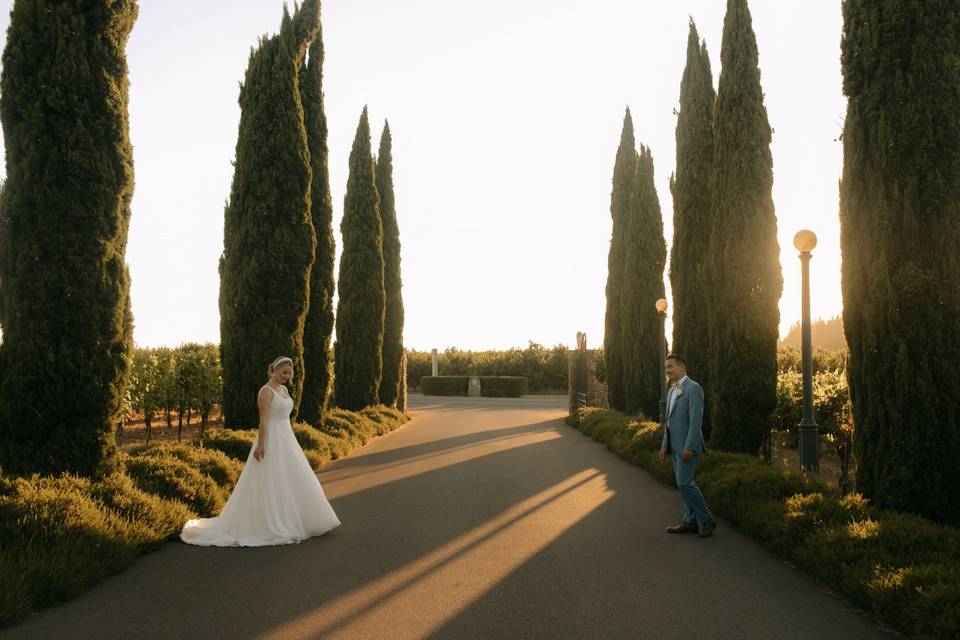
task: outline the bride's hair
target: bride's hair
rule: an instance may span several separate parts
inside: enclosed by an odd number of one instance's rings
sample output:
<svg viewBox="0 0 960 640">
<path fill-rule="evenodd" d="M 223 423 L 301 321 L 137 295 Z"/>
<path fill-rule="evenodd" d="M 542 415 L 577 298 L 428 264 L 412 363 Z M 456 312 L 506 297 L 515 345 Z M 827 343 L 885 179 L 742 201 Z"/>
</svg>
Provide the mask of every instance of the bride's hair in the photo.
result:
<svg viewBox="0 0 960 640">
<path fill-rule="evenodd" d="M 280 356 L 273 361 L 268 367 L 267 374 L 268 372 L 268 377 L 272 376 L 275 370 L 280 366 L 285 364 L 289 364 L 292 366 L 293 362 L 291 358 L 286 356 Z"/>
</svg>

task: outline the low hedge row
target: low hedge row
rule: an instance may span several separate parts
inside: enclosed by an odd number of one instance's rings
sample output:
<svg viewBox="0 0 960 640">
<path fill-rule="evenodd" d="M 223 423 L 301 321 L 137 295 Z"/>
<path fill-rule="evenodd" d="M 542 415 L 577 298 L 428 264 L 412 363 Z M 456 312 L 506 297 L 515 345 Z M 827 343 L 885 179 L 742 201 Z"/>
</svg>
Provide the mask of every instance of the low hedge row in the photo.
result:
<svg viewBox="0 0 960 640">
<path fill-rule="evenodd" d="M 698 482 L 714 512 L 833 589 L 892 624 L 911 637 L 947 640 L 960 637 L 960 530 L 911 515 L 875 509 L 859 493 L 842 496 L 824 484 L 806 478 L 798 472 L 771 466 L 752 456 L 709 451 L 703 457 L 698 468 Z M 656 459 L 662 437 L 659 424 L 628 419 L 621 413 L 586 407 L 567 418 L 567 423 L 602 443 L 624 459 L 647 470 L 659 480 L 675 487 L 672 468 Z"/>
<path fill-rule="evenodd" d="M 425 395 L 452 396 L 467 396 L 470 376 L 423 376 L 420 381 L 420 390 Z"/>
<path fill-rule="evenodd" d="M 78 595 L 95 583 L 125 568 L 141 553 L 153 549 L 179 530 L 193 514 L 183 502 L 168 499 L 140 490 L 129 476 L 118 473 L 103 480 L 94 482 L 73 476 L 0 478 L 0 577 L 0 626 L 5 626 L 29 612 Z"/>
<path fill-rule="evenodd" d="M 526 394 L 528 389 L 528 381 L 526 377 L 516 376 L 479 376 L 481 395 L 485 397 L 520 397 Z M 420 389 L 424 395 L 455 396 L 468 396 L 470 376 L 423 376 L 420 382 Z"/>
<path fill-rule="evenodd" d="M 485 397 L 521 397 L 527 393 L 528 385 L 528 381 L 526 377 L 514 376 L 480 376 L 481 395 Z"/>
<path fill-rule="evenodd" d="M 122 455 L 122 471 L 99 482 L 71 476 L 0 477 L 0 629 L 53 602 L 71 599 L 94 584 L 131 564 L 139 554 L 155 549 L 167 539 L 176 537 L 187 519 L 218 514 L 235 485 L 255 438 L 256 430 L 222 430 L 209 432 L 193 443 L 156 443 L 134 449 Z M 295 423 L 294 432 L 314 469 L 344 455 L 374 437 L 392 431 L 409 420 L 402 412 L 385 407 L 372 407 L 356 413 L 334 408 L 321 429 Z"/>
</svg>

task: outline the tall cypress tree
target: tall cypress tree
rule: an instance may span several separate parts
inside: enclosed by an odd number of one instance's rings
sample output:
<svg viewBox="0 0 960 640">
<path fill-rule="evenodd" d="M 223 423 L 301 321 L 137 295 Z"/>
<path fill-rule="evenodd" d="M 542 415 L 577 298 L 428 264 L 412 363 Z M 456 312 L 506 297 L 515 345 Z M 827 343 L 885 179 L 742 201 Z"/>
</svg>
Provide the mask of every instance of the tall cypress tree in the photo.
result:
<svg viewBox="0 0 960 640">
<path fill-rule="evenodd" d="M 666 248 L 661 210 L 654 182 L 654 163 L 649 148 L 641 145 L 629 208 L 623 227 L 623 266 L 621 307 L 621 349 L 623 360 L 624 407 L 628 414 L 642 414 L 655 418 L 659 412 L 660 388 L 659 380 L 661 361 L 665 356 L 660 349 L 660 320 L 654 303 L 665 295 L 663 276 L 666 260 Z"/>
<path fill-rule="evenodd" d="M 611 200 L 612 233 L 608 257 L 608 276 L 606 286 L 606 299 L 604 345 L 604 357 L 608 390 L 608 403 L 611 408 L 621 411 L 625 409 L 621 328 L 624 221 L 630 206 L 630 198 L 634 185 L 637 163 L 633 125 L 629 108 L 626 108 L 621 136 L 614 166 Z"/>
<path fill-rule="evenodd" d="M 713 114 L 716 100 L 710 63 L 705 43 L 701 43 L 695 24 L 691 19 L 687 48 L 687 57 L 680 88 L 680 107 L 676 131 L 676 169 L 669 182 L 674 204 L 674 227 L 673 246 L 670 256 L 670 274 L 673 296 L 673 329 L 672 350 L 688 357 L 688 374 L 706 389 L 711 387 L 709 379 L 709 319 L 710 305 L 705 303 L 714 287 L 712 283 L 712 270 L 707 267 L 711 199 L 710 194 L 710 177 L 713 164 Z"/>
<path fill-rule="evenodd" d="M 711 195 L 714 205 L 710 223 L 711 235 L 708 257 L 713 276 L 714 293 L 710 299 L 712 442 L 719 449 L 756 453 L 769 435 L 770 418 L 776 402 L 777 350 L 779 315 L 778 303 L 782 290 L 777 224 L 772 197 L 771 131 L 763 101 L 756 41 L 746 0 L 728 0 L 721 54 L 722 65 L 715 116 L 714 168 Z"/>
<path fill-rule="evenodd" d="M 103 475 L 116 467 L 116 448 L 113 433 L 129 377 L 132 337 L 128 273 L 125 256 L 133 183 L 132 150 L 128 133 L 128 85 L 125 46 L 138 12 L 134 0 L 82 2 L 75 1 L 18 0 L 12 8 L 0 82 L 0 106 L 6 150 L 6 179 L 0 200 L 0 305 L 2 377 L 0 384 L 0 464 L 5 472 L 75 473 L 87 476 Z"/>
<path fill-rule="evenodd" d="M 292 381 L 292 398 L 299 404 L 302 389 L 303 335 L 316 238 L 311 219 L 311 166 L 298 78 L 309 45 L 319 30 L 319 5 L 317 0 L 305 0 L 292 18 L 285 8 L 279 35 L 261 39 L 258 48 L 252 51 L 239 99 L 241 112 L 231 197 L 225 212 L 224 251 L 220 264 L 221 353 L 224 385 L 223 412 L 226 427 L 252 427 L 259 421 L 255 393 L 266 379 L 266 366 L 280 354 L 292 357 L 297 372 Z"/>
<path fill-rule="evenodd" d="M 854 421 L 858 489 L 880 506 L 922 514 L 941 521 L 960 522 L 960 368 L 960 197 L 960 83 L 956 62 L 960 57 L 960 10 L 956 1 L 932 0 L 928 2 L 847 0 L 843 3 L 844 29 L 842 44 L 843 83 L 848 105 L 843 138 L 845 157 L 840 197 L 844 332 L 850 349 L 848 375 Z"/>
<path fill-rule="evenodd" d="M 322 71 L 324 56 L 322 29 L 318 29 L 316 37 L 309 47 L 307 64 L 301 70 L 300 89 L 312 171 L 311 190 L 311 217 L 317 240 L 315 258 L 310 277 L 309 307 L 304 326 L 303 343 L 303 389 L 298 418 L 310 424 L 320 424 L 323 420 L 332 390 L 332 376 L 331 337 L 334 325 L 333 302 L 334 289 L 335 247 L 332 220 L 333 214 L 329 179 L 327 138 L 328 132 L 323 100 Z"/>
<path fill-rule="evenodd" d="M 383 373 L 379 392 L 381 405 L 394 406 L 400 393 L 401 373 L 403 354 L 403 337 L 404 311 L 402 295 L 401 263 L 399 230 L 395 207 L 393 181 L 392 142 L 389 124 L 385 123 L 380 142 L 376 171 L 377 190 L 380 197 L 380 210 L 383 232 L 384 281 L 386 300 L 382 356 L 383 364 Z"/>
<path fill-rule="evenodd" d="M 376 186 L 375 166 L 372 158 L 368 114 L 364 106 L 349 159 L 349 174 L 341 226 L 343 247 L 340 264 L 338 285 L 339 297 L 336 318 L 335 371 L 335 402 L 339 408 L 358 410 L 378 403 L 383 364 L 382 358 L 386 297 L 384 287 L 383 229 L 379 210 L 380 200 Z"/>
</svg>

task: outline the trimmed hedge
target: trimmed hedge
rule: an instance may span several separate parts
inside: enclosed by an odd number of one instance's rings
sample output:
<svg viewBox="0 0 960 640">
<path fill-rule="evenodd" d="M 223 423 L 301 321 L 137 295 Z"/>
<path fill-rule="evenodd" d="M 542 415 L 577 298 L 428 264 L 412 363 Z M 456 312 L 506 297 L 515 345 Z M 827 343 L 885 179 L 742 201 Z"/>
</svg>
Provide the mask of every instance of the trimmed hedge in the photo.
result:
<svg viewBox="0 0 960 640">
<path fill-rule="evenodd" d="M 151 444 L 135 448 L 129 452 L 131 456 L 140 457 L 160 457 L 171 456 L 189 464 L 205 475 L 211 477 L 222 489 L 232 490 L 242 472 L 243 464 L 237 460 L 216 449 L 199 447 L 186 443 L 179 442 L 168 444 Z"/>
<path fill-rule="evenodd" d="M 526 394 L 528 389 L 528 381 L 526 377 L 514 376 L 480 376 L 481 395 L 485 397 L 520 397 Z"/>
<path fill-rule="evenodd" d="M 154 549 L 169 538 L 176 537 L 187 519 L 218 514 L 239 476 L 256 435 L 256 430 L 225 430 L 208 432 L 193 443 L 156 443 L 131 450 L 122 456 L 122 471 L 97 482 L 69 475 L 20 477 L 0 476 L 0 628 L 7 626 L 29 613 L 60 600 L 71 599 L 96 583 L 130 565 L 140 553 Z M 315 470 L 376 436 L 393 430 L 410 420 L 404 413 L 385 407 L 371 407 L 357 413 L 334 408 L 322 429 L 296 423 L 292 429 Z"/>
<path fill-rule="evenodd" d="M 127 474 L 141 490 L 166 498 L 183 501 L 195 513 L 202 517 L 210 517 L 219 512 L 225 503 L 226 497 L 218 484 L 189 463 L 170 455 L 158 455 L 156 456 L 133 456 L 124 458 L 124 466 Z"/>
<path fill-rule="evenodd" d="M 482 397 L 520 397 L 526 394 L 528 389 L 528 381 L 526 377 L 516 376 L 479 376 Z M 424 395 L 451 396 L 468 396 L 470 376 L 423 376 L 420 382 L 420 389 Z"/>
<path fill-rule="evenodd" d="M 470 376 L 423 376 L 420 381 L 420 390 L 425 395 L 450 396 L 467 396 Z"/>
<path fill-rule="evenodd" d="M 29 612 L 76 596 L 97 582 L 124 569 L 141 553 L 155 548 L 180 530 L 185 520 L 194 516 L 182 502 L 165 499 L 138 489 L 129 477 L 118 473 L 96 482 L 68 475 L 45 477 L 0 478 L 0 587 L 0 627 L 7 626 Z"/>
<path fill-rule="evenodd" d="M 206 432 L 193 441 L 196 446 L 219 451 L 231 458 L 243 462 L 247 460 L 251 448 L 256 438 L 256 429 L 246 430 L 222 429 Z"/>
<path fill-rule="evenodd" d="M 912 637 L 948 640 L 960 637 L 960 529 L 939 525 L 920 517 L 872 508 L 860 494 L 841 495 L 823 483 L 806 478 L 798 472 L 771 466 L 750 455 L 707 451 L 698 466 L 698 483 L 713 511 L 749 535 L 756 537 L 776 554 L 793 562 L 817 579 Z M 635 421 L 617 412 L 585 407 L 567 418 L 567 423 L 605 445 L 622 458 L 649 471 L 660 481 L 675 487 L 672 468 L 656 459 L 662 436 L 658 423 Z"/>
</svg>

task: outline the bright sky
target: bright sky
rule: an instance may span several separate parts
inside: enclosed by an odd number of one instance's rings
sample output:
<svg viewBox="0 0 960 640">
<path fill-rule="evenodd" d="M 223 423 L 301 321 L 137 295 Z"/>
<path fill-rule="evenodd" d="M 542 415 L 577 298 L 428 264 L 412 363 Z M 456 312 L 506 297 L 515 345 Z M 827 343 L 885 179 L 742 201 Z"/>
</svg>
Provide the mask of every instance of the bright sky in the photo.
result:
<svg viewBox="0 0 960 640">
<path fill-rule="evenodd" d="M 350 147 L 362 107 L 369 104 L 376 149 L 384 117 L 391 123 L 406 312 L 405 343 L 408 348 L 505 348 L 535 342 L 574 345 L 576 331 L 586 331 L 590 347 L 602 344 L 612 169 L 625 105 L 632 111 L 638 141 L 652 148 L 668 246 L 672 235 L 672 201 L 667 184 L 675 162 L 675 119 L 690 15 L 708 46 L 717 85 L 724 4 L 718 0 L 647 2 L 620 0 L 490 0 L 479 4 L 441 0 L 328 0 L 323 7 L 326 109 L 330 128 L 330 170 L 338 245 Z M 239 117 L 238 87 L 257 36 L 278 31 L 283 0 L 140 0 L 140 15 L 129 42 L 130 118 L 136 177 L 127 259 L 131 270 L 136 342 L 142 347 L 219 340 L 218 259 L 222 250 L 223 208 L 229 193 Z M 845 113 L 839 62 L 840 2 L 824 0 L 797 3 L 751 1 L 767 108 L 773 129 L 774 186 L 785 287 L 781 303 L 782 335 L 800 316 L 800 275 L 792 237 L 800 228 L 812 228 L 821 239 L 811 266 L 813 318 L 837 315 L 841 311 L 838 197 L 843 145 L 838 141 Z M 0 23 L 4 45 L 12 0 L 0 0 Z"/>
</svg>

